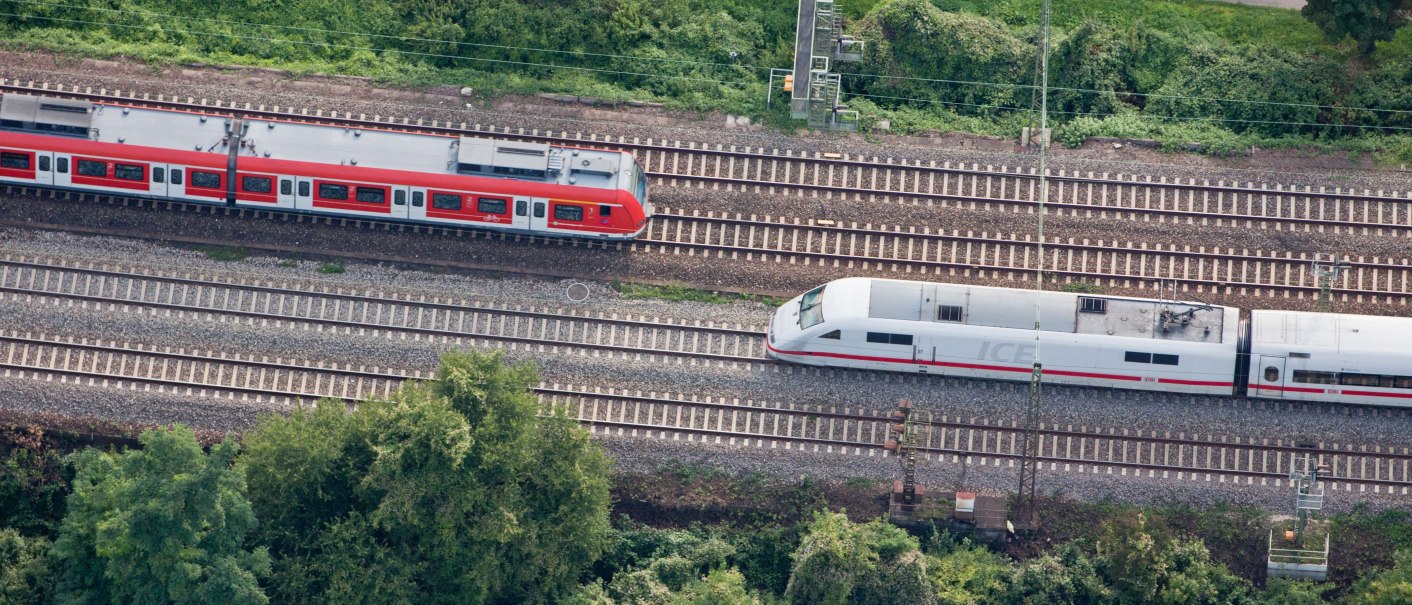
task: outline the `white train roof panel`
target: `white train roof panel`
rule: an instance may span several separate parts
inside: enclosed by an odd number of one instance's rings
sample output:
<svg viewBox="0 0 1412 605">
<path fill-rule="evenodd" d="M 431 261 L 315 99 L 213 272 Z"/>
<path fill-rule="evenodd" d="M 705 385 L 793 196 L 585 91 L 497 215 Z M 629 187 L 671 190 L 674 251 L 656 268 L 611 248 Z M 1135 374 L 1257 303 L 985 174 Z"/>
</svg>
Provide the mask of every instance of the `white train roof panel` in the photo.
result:
<svg viewBox="0 0 1412 605">
<path fill-rule="evenodd" d="M 1194 303 L 1058 292 L 1040 292 L 992 287 L 857 278 L 835 281 L 826 292 L 826 316 L 842 317 L 840 308 L 852 297 L 850 289 L 866 289 L 868 318 L 957 323 L 969 325 L 1018 329 L 1034 329 L 1036 298 L 1040 303 L 1041 330 L 1053 332 L 1088 334 L 1177 341 L 1218 343 L 1223 342 L 1227 313 L 1237 313 L 1234 309 Z"/>
<path fill-rule="evenodd" d="M 1274 352 L 1271 346 L 1281 346 L 1293 352 L 1322 349 L 1375 354 L 1389 354 L 1412 360 L 1412 318 L 1358 315 L 1348 315 L 1293 311 L 1253 310 L 1252 315 L 1252 337 L 1255 345 L 1261 345 L 1267 351 Z"/>
<path fill-rule="evenodd" d="M 626 154 L 617 151 L 560 147 L 536 143 L 457 137 L 245 118 L 240 154 L 246 156 L 411 171 L 435 174 L 464 174 L 607 189 L 614 189 L 636 177 Z M 0 111 L 6 119 L 26 126 L 36 120 L 70 129 L 69 135 L 86 136 L 93 140 L 183 151 L 195 150 L 226 153 L 231 118 L 173 111 L 78 102 L 21 95 L 0 96 Z"/>
<path fill-rule="evenodd" d="M 186 151 L 198 151 L 225 152 L 230 120 L 222 117 L 136 108 L 97 105 L 92 113 L 91 138 L 98 141 Z"/>
<path fill-rule="evenodd" d="M 444 174 L 454 172 L 457 139 L 430 135 L 261 120 L 247 120 L 242 154 L 280 159 Z"/>
</svg>

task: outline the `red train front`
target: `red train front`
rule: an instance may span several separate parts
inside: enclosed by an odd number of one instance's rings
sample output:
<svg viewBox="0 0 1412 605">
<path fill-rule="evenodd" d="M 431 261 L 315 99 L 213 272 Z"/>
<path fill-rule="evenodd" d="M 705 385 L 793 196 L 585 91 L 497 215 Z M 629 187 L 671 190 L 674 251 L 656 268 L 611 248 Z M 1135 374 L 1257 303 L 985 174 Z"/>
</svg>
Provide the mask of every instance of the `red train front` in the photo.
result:
<svg viewBox="0 0 1412 605">
<path fill-rule="evenodd" d="M 0 182 L 304 212 L 598 239 L 631 239 L 642 232 L 651 213 L 646 176 L 631 154 L 615 151 L 252 119 L 109 105 L 10 94 L 0 99 Z"/>
</svg>

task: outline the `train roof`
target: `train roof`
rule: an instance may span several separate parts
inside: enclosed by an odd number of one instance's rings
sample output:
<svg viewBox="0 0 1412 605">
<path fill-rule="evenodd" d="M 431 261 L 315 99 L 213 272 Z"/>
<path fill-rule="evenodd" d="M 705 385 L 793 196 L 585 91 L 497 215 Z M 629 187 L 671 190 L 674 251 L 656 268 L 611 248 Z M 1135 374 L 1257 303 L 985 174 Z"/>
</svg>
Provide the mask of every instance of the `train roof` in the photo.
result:
<svg viewBox="0 0 1412 605">
<path fill-rule="evenodd" d="M 243 156 L 443 174 L 456 174 L 605 189 L 618 189 L 619 175 L 635 170 L 629 154 L 606 150 L 560 147 L 543 144 L 355 128 L 260 119 L 245 119 L 239 154 Z M 89 138 L 96 141 L 177 150 L 225 153 L 232 120 L 223 116 L 10 94 L 0 98 L 0 116 L 8 128 Z"/>
<path fill-rule="evenodd" d="M 867 318 L 958 324 L 1019 329 L 1034 329 L 1036 295 L 1040 303 L 1040 328 L 1046 331 L 1179 341 L 1219 343 L 1223 341 L 1228 317 L 1235 321 L 1232 308 L 1193 303 L 1105 295 L 1025 290 L 980 286 L 864 278 L 849 278 L 830 283 L 825 293 L 825 317 L 827 321 L 861 316 L 865 308 Z"/>
<path fill-rule="evenodd" d="M 1296 311 L 1268 310 L 1251 310 L 1252 338 L 1255 345 L 1288 347 L 1294 353 L 1322 350 L 1354 351 L 1372 354 L 1391 354 L 1395 357 L 1412 359 L 1412 317 L 1398 317 L 1338 314 Z"/>
</svg>

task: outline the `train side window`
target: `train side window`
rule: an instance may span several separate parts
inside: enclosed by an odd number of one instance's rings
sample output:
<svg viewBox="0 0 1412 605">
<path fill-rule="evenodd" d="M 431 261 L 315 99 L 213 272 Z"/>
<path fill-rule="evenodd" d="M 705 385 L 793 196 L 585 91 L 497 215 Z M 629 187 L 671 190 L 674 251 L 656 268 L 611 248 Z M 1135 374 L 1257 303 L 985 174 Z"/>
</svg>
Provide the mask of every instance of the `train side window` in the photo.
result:
<svg viewBox="0 0 1412 605">
<path fill-rule="evenodd" d="M 172 169 L 170 175 L 170 183 L 175 185 L 179 185 L 183 184 L 183 171 L 179 169 Z"/>
<path fill-rule="evenodd" d="M 508 210 L 508 202 L 504 199 L 480 197 L 477 201 L 477 211 L 486 214 L 505 214 Z"/>
<path fill-rule="evenodd" d="M 58 158 L 58 173 L 69 173 L 69 158 Z"/>
<path fill-rule="evenodd" d="M 320 183 L 318 189 L 318 197 L 331 200 L 348 200 L 348 186 L 332 184 Z"/>
<path fill-rule="evenodd" d="M 221 175 L 211 172 L 191 171 L 191 186 L 196 188 L 217 189 L 221 189 Z"/>
<path fill-rule="evenodd" d="M 435 209 L 458 211 L 462 209 L 462 196 L 450 194 L 433 193 L 431 207 Z"/>
<path fill-rule="evenodd" d="M 867 332 L 867 342 L 882 344 L 905 345 L 909 346 L 913 344 L 913 336 L 904 334 L 896 334 L 872 332 Z"/>
<path fill-rule="evenodd" d="M 310 194 L 310 182 L 300 182 L 298 185 L 298 195 L 302 197 L 308 197 Z"/>
<path fill-rule="evenodd" d="M 535 203 L 533 211 L 533 218 L 545 218 L 545 203 Z"/>
<path fill-rule="evenodd" d="M 963 306 L 942 305 L 938 307 L 938 321 L 961 322 L 963 317 Z"/>
<path fill-rule="evenodd" d="M 560 204 L 554 204 L 554 218 L 557 220 L 578 221 L 582 221 L 584 213 L 583 208 L 579 206 Z"/>
<path fill-rule="evenodd" d="M 824 339 L 841 340 L 841 330 L 834 330 L 820 336 L 819 338 Z"/>
<path fill-rule="evenodd" d="M 100 162 L 87 160 L 77 160 L 75 172 L 79 175 L 83 176 L 98 177 L 107 177 L 107 166 L 104 162 Z"/>
<path fill-rule="evenodd" d="M 1355 386 L 1367 386 L 1374 387 L 1379 386 L 1379 375 L 1348 373 L 1342 373 L 1338 376 L 1340 385 Z"/>
<path fill-rule="evenodd" d="M 280 190 L 280 194 L 288 196 L 292 194 L 293 189 L 291 180 L 285 179 L 281 179 Z"/>
<path fill-rule="evenodd" d="M 1291 376 L 1291 380 L 1298 383 L 1321 384 L 1338 384 L 1338 374 L 1331 372 L 1321 372 L 1315 371 L 1293 370 Z"/>
<path fill-rule="evenodd" d="M 241 187 L 243 191 L 254 193 L 270 193 L 272 190 L 272 179 L 267 177 L 243 176 L 241 182 Z"/>
<path fill-rule="evenodd" d="M 394 205 L 402 206 L 406 205 L 406 191 L 402 190 L 398 190 L 394 192 Z"/>
<path fill-rule="evenodd" d="M 41 156 L 38 163 L 39 165 L 39 170 L 43 172 L 49 172 L 51 169 L 51 158 L 47 156 Z"/>
<path fill-rule="evenodd" d="M 1179 355 L 1163 354 L 1152 354 L 1152 364 L 1167 365 L 1175 366 L 1179 365 Z"/>
<path fill-rule="evenodd" d="M 159 167 L 154 167 L 152 170 L 153 178 L 153 182 L 158 183 L 165 183 L 165 168 Z"/>
<path fill-rule="evenodd" d="M 1081 304 L 1080 309 L 1081 312 L 1102 314 L 1106 313 L 1107 303 L 1106 299 L 1087 297 L 1080 297 Z"/>
<path fill-rule="evenodd" d="M 523 200 L 518 200 L 515 204 L 515 214 L 518 216 L 525 216 L 527 212 L 527 202 Z"/>
<path fill-rule="evenodd" d="M 144 167 L 139 165 L 125 164 L 119 163 L 114 165 L 114 177 L 118 179 L 136 181 L 142 181 L 146 180 Z"/>
<path fill-rule="evenodd" d="M 386 203 L 386 190 L 381 188 L 367 187 L 356 187 L 355 192 L 355 197 L 357 201 L 365 203 L 376 204 L 382 204 Z"/>
<path fill-rule="evenodd" d="M 1272 365 L 1264 369 L 1264 382 L 1278 382 L 1280 375 L 1280 370 Z"/>
<path fill-rule="evenodd" d="M 1412 389 L 1412 376 L 1392 376 L 1393 381 L 1392 388 L 1403 389 Z"/>
<path fill-rule="evenodd" d="M 424 204 L 424 192 L 418 191 L 414 191 L 412 197 L 412 206 L 417 207 L 422 207 Z"/>
<path fill-rule="evenodd" d="M 599 205 L 599 213 L 601 217 L 610 217 L 612 212 L 612 207 L 607 205 Z"/>
<path fill-rule="evenodd" d="M 1131 363 L 1152 363 L 1152 354 L 1143 352 L 1138 352 L 1126 351 L 1124 361 Z"/>
<path fill-rule="evenodd" d="M 29 154 L 8 152 L 4 152 L 0 154 L 0 168 L 27 170 L 31 167 Z"/>
</svg>

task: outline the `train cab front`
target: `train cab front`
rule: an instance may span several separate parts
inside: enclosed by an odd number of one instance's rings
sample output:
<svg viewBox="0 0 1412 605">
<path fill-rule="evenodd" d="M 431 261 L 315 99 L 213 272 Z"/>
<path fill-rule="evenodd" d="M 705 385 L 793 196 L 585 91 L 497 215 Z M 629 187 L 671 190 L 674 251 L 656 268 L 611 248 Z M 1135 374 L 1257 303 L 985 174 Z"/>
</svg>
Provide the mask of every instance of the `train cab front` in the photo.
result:
<svg viewBox="0 0 1412 605">
<path fill-rule="evenodd" d="M 806 350 L 806 342 L 826 332 L 824 297 L 828 284 L 814 289 L 789 301 L 780 307 L 771 318 L 767 336 L 767 357 L 780 360 L 801 363 L 815 363 L 810 359 L 812 352 Z"/>
</svg>

